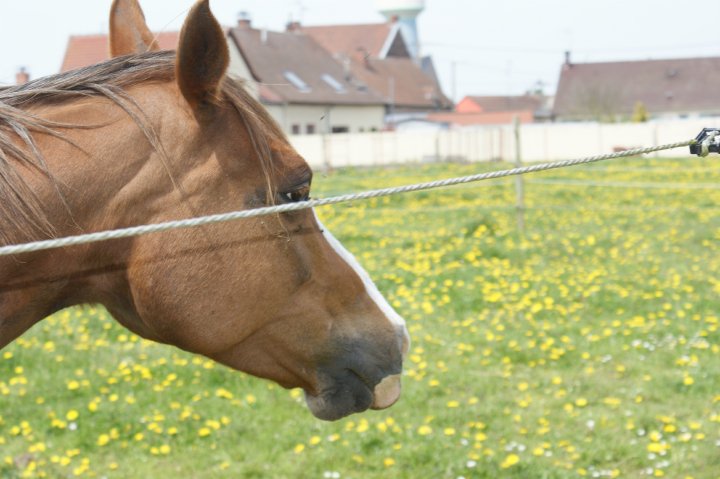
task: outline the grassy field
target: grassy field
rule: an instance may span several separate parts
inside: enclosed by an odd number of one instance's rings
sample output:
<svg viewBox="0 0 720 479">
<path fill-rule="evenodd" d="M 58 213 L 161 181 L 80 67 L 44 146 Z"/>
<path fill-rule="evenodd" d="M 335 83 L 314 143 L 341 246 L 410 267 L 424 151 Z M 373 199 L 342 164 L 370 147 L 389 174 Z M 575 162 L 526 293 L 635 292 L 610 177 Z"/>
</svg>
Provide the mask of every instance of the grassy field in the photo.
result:
<svg viewBox="0 0 720 479">
<path fill-rule="evenodd" d="M 121 328 L 100 308 L 69 309 L 53 316 L 0 353 L 0 477 L 215 478 L 542 478 L 619 477 L 720 478 L 720 296 L 720 166 L 715 159 L 633 159 L 527 176 L 527 231 L 524 238 L 517 234 L 513 179 L 320 209 L 320 217 L 360 259 L 407 322 L 414 342 L 406 367 L 403 399 L 390 410 L 356 415 L 335 423 L 319 422 L 306 409 L 299 391 L 288 391 L 168 347 L 146 343 Z M 501 165 L 430 165 L 384 170 L 341 171 L 316 178 L 315 196 L 466 174 Z"/>
</svg>

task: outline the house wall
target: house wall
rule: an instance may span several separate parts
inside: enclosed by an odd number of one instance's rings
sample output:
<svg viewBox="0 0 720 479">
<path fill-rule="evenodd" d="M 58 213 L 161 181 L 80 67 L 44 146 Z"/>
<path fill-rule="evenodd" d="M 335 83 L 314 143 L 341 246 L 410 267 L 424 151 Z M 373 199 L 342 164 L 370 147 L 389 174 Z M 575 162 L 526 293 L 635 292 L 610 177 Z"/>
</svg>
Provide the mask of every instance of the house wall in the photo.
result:
<svg viewBox="0 0 720 479">
<path fill-rule="evenodd" d="M 333 135 L 291 136 L 290 141 L 302 156 L 315 168 L 358 166 L 379 166 L 408 163 L 451 161 L 479 162 L 499 160 L 514 161 L 515 155 L 514 133 L 511 125 L 466 128 L 440 131 L 412 131 Z M 521 126 L 521 149 L 523 162 L 556 161 L 610 153 L 616 150 L 660 145 L 694 138 L 705 127 L 720 127 L 720 117 L 713 118 L 617 124 L 582 123 L 529 124 Z M 673 157 L 689 156 L 689 149 L 685 147 L 656 153 L 652 156 Z"/>
<path fill-rule="evenodd" d="M 266 105 L 267 110 L 280 125 L 286 133 L 292 134 L 294 124 L 300 128 L 300 134 L 308 134 L 308 125 L 314 125 L 314 133 L 320 134 L 331 133 L 334 127 L 341 128 L 347 128 L 349 133 L 357 133 L 375 130 L 379 131 L 383 129 L 384 105 L 357 106 L 335 105 L 306 105 L 288 104 L 286 105 Z"/>
<path fill-rule="evenodd" d="M 234 42 L 229 36 L 227 37 L 230 56 L 229 74 L 236 77 L 247 81 L 247 88 L 254 98 L 259 98 L 259 89 L 258 85 L 254 80 L 250 71 L 235 42 Z"/>
</svg>

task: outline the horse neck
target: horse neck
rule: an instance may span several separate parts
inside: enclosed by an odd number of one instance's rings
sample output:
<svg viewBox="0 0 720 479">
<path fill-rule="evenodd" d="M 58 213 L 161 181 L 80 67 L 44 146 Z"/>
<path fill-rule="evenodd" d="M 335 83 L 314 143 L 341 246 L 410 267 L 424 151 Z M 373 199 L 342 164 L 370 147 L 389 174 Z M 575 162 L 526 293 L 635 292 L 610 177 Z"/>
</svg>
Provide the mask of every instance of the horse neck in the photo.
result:
<svg viewBox="0 0 720 479">
<path fill-rule="evenodd" d="M 24 181 L 37 195 L 56 235 L 60 237 L 144 223 L 143 213 L 151 209 L 144 206 L 157 204 L 162 196 L 176 194 L 163 161 L 158 161 L 158 152 L 138 126 L 121 108 L 105 98 L 94 98 L 67 104 L 34 108 L 33 113 L 50 120 L 74 125 L 95 125 L 90 128 L 63 129 L 59 131 L 65 138 L 37 134 L 35 140 L 53 178 L 28 168 L 17 168 Z M 118 293 L 126 289 L 123 272 L 131 241 L 119 241 L 111 244 L 94 244 L 35 253 L 14 257 L 0 257 L 0 348 L 10 342 L 39 320 L 64 307 L 82 303 L 106 303 L 123 295 Z M 149 100 L 153 95 L 134 95 L 154 132 L 161 129 L 159 109 Z M 168 93 L 155 86 L 153 90 L 154 97 Z M 162 110 L 169 120 L 173 112 Z"/>
</svg>

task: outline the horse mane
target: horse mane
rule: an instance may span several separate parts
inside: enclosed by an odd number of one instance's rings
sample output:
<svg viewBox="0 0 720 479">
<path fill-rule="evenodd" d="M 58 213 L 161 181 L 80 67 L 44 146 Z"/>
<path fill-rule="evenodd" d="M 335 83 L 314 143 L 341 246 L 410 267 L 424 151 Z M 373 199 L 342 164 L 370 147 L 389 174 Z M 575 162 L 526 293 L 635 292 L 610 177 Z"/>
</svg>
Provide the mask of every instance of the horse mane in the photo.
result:
<svg viewBox="0 0 720 479">
<path fill-rule="evenodd" d="M 166 156 L 158 136 L 137 104 L 125 91 L 127 87 L 147 82 L 169 82 L 175 80 L 175 52 L 163 51 L 114 58 L 99 64 L 68 72 L 41 78 L 22 85 L 0 88 L 0 245 L 26 240 L 55 237 L 55 231 L 37 196 L 18 172 L 18 166 L 34 169 L 51 179 L 62 202 L 68 206 L 33 137 L 34 133 L 46 134 L 68 141 L 61 131 L 68 129 L 94 127 L 54 122 L 44 119 L 26 110 L 32 106 L 58 105 L 89 97 L 104 97 L 114 102 L 132 118 L 148 140 L 159 153 L 172 180 L 172 175 L 167 167 Z M 273 166 L 269 138 L 285 138 L 284 134 L 267 112 L 246 90 L 243 81 L 226 77 L 221 86 L 220 97 L 237 110 L 247 130 L 269 187 L 271 183 Z"/>
</svg>

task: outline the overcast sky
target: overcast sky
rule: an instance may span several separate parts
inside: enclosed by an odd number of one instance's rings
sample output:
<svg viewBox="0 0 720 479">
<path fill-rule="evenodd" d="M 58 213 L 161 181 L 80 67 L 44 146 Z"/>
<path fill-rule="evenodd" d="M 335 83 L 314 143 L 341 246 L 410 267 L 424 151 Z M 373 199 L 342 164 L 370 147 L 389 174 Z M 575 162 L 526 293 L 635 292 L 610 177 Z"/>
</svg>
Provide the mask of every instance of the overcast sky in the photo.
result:
<svg viewBox="0 0 720 479">
<path fill-rule="evenodd" d="M 565 50 L 571 50 L 575 62 L 704 56 L 720 56 L 720 5 L 716 0 L 426 0 L 426 9 L 418 19 L 423 53 L 433 55 L 446 94 L 459 98 L 468 94 L 521 94 L 541 81 L 549 94 L 555 90 Z M 107 16 L 111 0 L 0 0 L 0 84 L 12 83 L 18 67 L 25 66 L 34 78 L 58 72 L 69 35 L 107 32 Z M 291 17 L 309 25 L 380 22 L 384 18 L 377 13 L 372 0 L 210 0 L 213 10 L 223 25 L 234 25 L 239 11 L 248 11 L 256 27 L 281 30 Z M 150 26 L 154 30 L 177 30 L 193 0 L 141 0 Z"/>
</svg>

